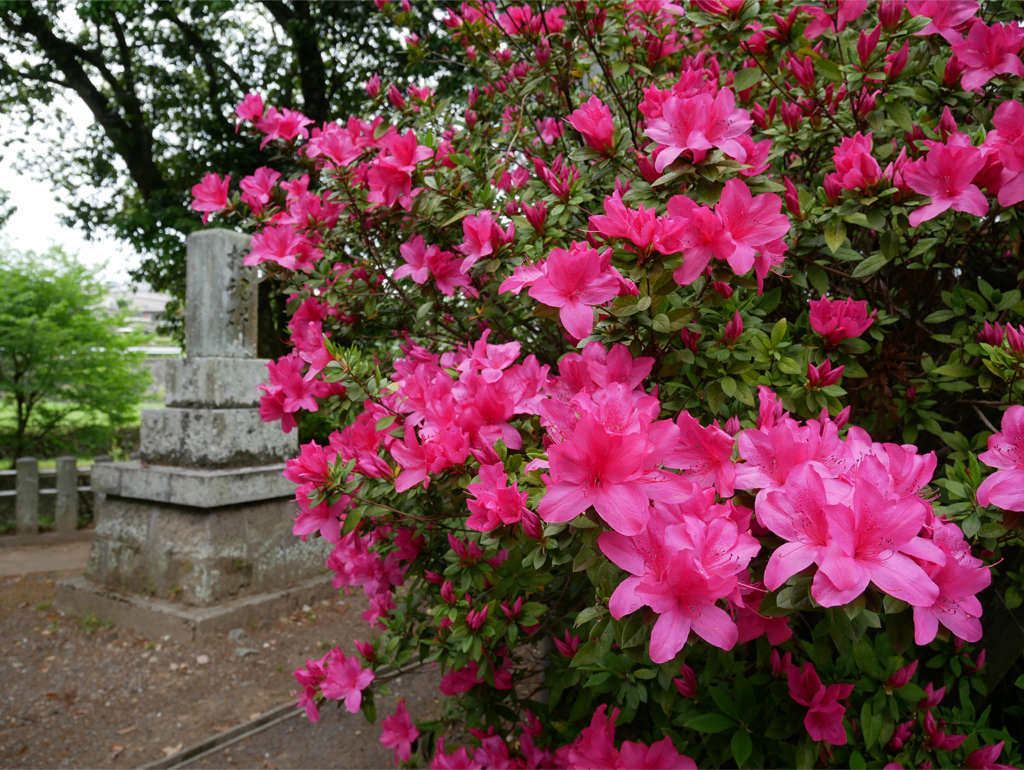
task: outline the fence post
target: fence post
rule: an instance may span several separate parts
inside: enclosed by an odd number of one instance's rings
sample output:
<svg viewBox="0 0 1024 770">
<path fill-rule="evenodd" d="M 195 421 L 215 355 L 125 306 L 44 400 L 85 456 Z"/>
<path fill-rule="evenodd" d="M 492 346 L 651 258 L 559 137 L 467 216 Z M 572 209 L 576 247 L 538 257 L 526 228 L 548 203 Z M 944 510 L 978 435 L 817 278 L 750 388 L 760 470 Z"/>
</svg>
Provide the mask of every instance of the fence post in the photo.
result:
<svg viewBox="0 0 1024 770">
<path fill-rule="evenodd" d="M 39 533 L 38 514 L 39 491 L 38 461 L 31 457 L 23 457 L 16 460 L 17 475 L 16 480 L 16 535 L 35 535 Z"/>
<path fill-rule="evenodd" d="M 77 528 L 78 506 L 78 485 L 77 458 L 73 456 L 64 456 L 57 459 L 56 464 L 56 490 L 55 513 L 56 533 L 61 534 L 73 534 Z"/>
</svg>

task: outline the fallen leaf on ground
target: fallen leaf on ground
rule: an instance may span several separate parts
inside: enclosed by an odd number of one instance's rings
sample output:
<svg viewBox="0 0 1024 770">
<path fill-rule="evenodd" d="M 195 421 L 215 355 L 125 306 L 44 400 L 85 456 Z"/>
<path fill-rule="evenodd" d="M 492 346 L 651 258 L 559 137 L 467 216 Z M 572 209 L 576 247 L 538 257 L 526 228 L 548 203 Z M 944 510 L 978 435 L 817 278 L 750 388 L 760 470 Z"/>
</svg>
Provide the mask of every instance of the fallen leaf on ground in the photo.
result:
<svg viewBox="0 0 1024 770">
<path fill-rule="evenodd" d="M 167 757 L 171 756 L 180 752 L 183 747 L 183 743 L 179 743 L 178 745 L 173 747 L 167 746 L 163 747 L 162 751 Z"/>
<path fill-rule="evenodd" d="M 137 729 L 137 725 L 133 725 L 131 726 L 117 731 L 117 735 L 124 735 L 129 733 Z"/>
</svg>

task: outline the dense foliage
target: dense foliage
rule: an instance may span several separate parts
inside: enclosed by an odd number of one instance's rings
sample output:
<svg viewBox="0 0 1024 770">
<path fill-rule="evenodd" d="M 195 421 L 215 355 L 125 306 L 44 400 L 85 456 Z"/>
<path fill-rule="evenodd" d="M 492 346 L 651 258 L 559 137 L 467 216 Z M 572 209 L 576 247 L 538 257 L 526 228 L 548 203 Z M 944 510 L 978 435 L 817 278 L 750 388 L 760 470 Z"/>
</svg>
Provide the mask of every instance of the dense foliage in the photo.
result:
<svg viewBox="0 0 1024 770">
<path fill-rule="evenodd" d="M 94 440 L 106 437 L 105 451 L 118 428 L 136 419 L 136 409 L 151 378 L 143 366 L 144 354 L 128 350 L 140 342 L 140 335 L 116 331 L 125 324 L 123 315 L 110 315 L 100 306 L 106 292 L 92 271 L 55 247 L 45 254 L 21 253 L 8 249 L 0 253 L 0 379 L 0 422 L 3 432 L 0 449 L 6 457 L 22 457 L 30 447 L 45 446 L 47 437 L 66 428 L 69 415 L 76 414 L 88 424 L 102 423 L 87 431 Z"/>
<path fill-rule="evenodd" d="M 68 208 L 67 223 L 90 233 L 103 231 L 131 244 L 143 257 L 133 277 L 184 300 L 185 236 L 200 224 L 184 205 L 193 181 L 211 169 L 241 177 L 273 159 L 262 158 L 258 146 L 238 136 L 232 108 L 250 90 L 260 91 L 280 107 L 299 109 L 316 121 L 355 111 L 366 97 L 360 85 L 374 70 L 402 80 L 446 67 L 435 58 L 427 65 L 412 64 L 368 2 L 311 3 L 270 0 L 263 2 L 111 0 L 0 2 L 0 114 L 52 148 L 44 154 L 26 153 L 22 164 L 60 190 Z M 83 137 L 64 107 L 71 101 L 87 107 L 94 121 Z M 10 131 L 2 139 L 18 148 L 22 133 Z M 420 24 L 422 17 L 409 17 L 408 24 Z"/>
<path fill-rule="evenodd" d="M 240 214 L 255 232 L 248 261 L 289 286 L 292 353 L 271 365 L 262 414 L 290 430 L 299 412 L 314 410 L 338 429 L 287 464 L 300 507 L 294 533 L 329 539 L 337 587 L 362 587 L 371 602 L 364 619 L 384 632 L 352 658 L 337 650 L 296 673 L 311 717 L 324 697 L 374 717 L 374 680 L 382 665 L 442 664 L 443 717 L 414 726 L 403 706 L 383 723 L 397 759 L 440 767 L 989 766 L 1019 757 L 1016 705 L 989 721 L 981 602 L 997 592 L 1010 611 L 1020 604 L 1020 512 L 1024 510 L 1024 343 L 1019 205 L 1024 199 L 1024 117 L 1019 3 L 849 0 L 813 5 L 725 0 L 583 0 L 557 5 L 464 2 L 443 19 L 473 84 L 458 100 L 370 78 L 373 115 L 319 124 L 248 94 L 236 114 L 271 151 L 293 158 L 293 174 L 262 168 L 238 184 L 212 174 L 194 187 L 195 209 Z M 1000 650 L 996 682 L 1008 675 L 1018 650 Z"/>
</svg>

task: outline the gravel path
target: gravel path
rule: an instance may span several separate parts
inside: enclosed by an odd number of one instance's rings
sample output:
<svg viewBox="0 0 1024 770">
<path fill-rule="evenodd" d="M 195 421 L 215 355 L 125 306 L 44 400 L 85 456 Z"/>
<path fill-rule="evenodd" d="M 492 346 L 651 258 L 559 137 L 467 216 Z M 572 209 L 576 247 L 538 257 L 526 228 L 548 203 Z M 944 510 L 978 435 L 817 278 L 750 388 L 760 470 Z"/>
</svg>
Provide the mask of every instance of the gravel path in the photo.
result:
<svg viewBox="0 0 1024 770">
<path fill-rule="evenodd" d="M 265 621 L 236 641 L 223 637 L 187 645 L 98 624 L 94 619 L 62 616 L 51 609 L 55 581 L 81 572 L 77 571 L 0 578 L 0 767 L 138 767 L 246 721 L 294 697 L 293 670 L 337 644 L 349 655 L 355 652 L 350 639 L 370 637 L 360 614 L 367 604 L 361 593 L 326 602 L 287 618 Z M 240 743 L 220 759 L 195 763 L 196 767 L 391 767 L 391 756 L 379 743 L 379 726 L 368 726 L 360 715 L 338 715 L 326 707 L 321 725 L 311 725 L 300 716 Z M 395 684 L 400 697 L 407 697 L 415 718 L 432 711 L 436 684 L 422 685 L 426 676 L 407 675 L 406 683 Z M 393 712 L 395 697 L 378 703 L 379 718 Z"/>
</svg>

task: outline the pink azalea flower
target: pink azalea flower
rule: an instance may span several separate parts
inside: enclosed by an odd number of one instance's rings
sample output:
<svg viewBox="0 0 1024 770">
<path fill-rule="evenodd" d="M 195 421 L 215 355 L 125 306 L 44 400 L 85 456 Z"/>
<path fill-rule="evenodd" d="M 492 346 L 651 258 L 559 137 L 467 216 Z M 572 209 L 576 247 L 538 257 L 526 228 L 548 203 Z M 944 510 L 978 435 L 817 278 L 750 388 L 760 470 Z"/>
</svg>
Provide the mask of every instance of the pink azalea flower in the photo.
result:
<svg viewBox="0 0 1024 770">
<path fill-rule="evenodd" d="M 813 21 L 806 26 L 804 36 L 809 40 L 815 39 L 827 31 L 842 32 L 850 22 L 860 17 L 867 8 L 868 4 L 867 0 L 829 0 L 824 8 L 809 6 L 800 7 L 814 17 Z"/>
<path fill-rule="evenodd" d="M 939 595 L 939 588 L 910 556 L 932 558 L 942 562 L 944 558 L 939 548 L 918 536 L 925 522 L 927 507 L 917 498 L 886 499 L 868 478 L 859 478 L 853 493 L 853 505 L 829 505 L 826 510 L 830 531 L 840 547 L 828 555 L 835 559 L 827 573 L 823 568 L 816 576 L 811 590 L 815 600 L 824 606 L 837 606 L 852 601 L 866 589 L 868 582 L 873 582 L 879 589 L 916 607 L 933 605 Z"/>
<path fill-rule="evenodd" d="M 803 464 L 788 475 L 783 491 L 769 491 L 756 506 L 757 521 L 787 541 L 773 552 L 765 571 L 764 582 L 768 590 L 775 590 L 793 575 L 804 570 L 812 564 L 817 564 L 820 571 L 843 582 L 843 566 L 839 560 L 843 555 L 840 544 L 830 530 L 830 522 L 825 510 L 829 503 L 822 477 L 810 464 Z"/>
<path fill-rule="evenodd" d="M 591 96 L 591 98 L 574 111 L 567 120 L 583 136 L 589 148 L 601 153 L 607 153 L 614 149 L 614 128 L 610 109 L 596 96 Z"/>
<path fill-rule="evenodd" d="M 995 149 L 998 154 L 998 159 L 1004 169 L 998 194 L 998 203 L 1003 206 L 1011 206 L 1024 200 L 1024 104 L 1011 100 L 1003 103 L 996 110 L 992 120 L 995 130 L 989 132 L 985 142 L 985 147 Z"/>
<path fill-rule="evenodd" d="M 882 171 L 878 163 L 872 156 L 872 134 L 868 133 L 865 137 L 859 132 L 851 138 L 843 138 L 840 146 L 833 149 L 833 159 L 836 169 L 835 181 L 842 189 L 868 192 L 877 185 L 882 176 Z"/>
<path fill-rule="evenodd" d="M 269 107 L 264 116 L 254 120 L 254 126 L 265 135 L 260 147 L 261 151 L 270 141 L 279 140 L 289 142 L 300 136 L 304 139 L 309 139 L 309 130 L 305 127 L 314 122 L 301 113 L 287 108 L 278 109 L 274 107 Z"/>
<path fill-rule="evenodd" d="M 545 262 L 545 275 L 534 283 L 528 292 L 532 298 L 550 307 L 559 308 L 559 317 L 569 334 L 578 339 L 588 337 L 593 330 L 594 320 L 592 307 L 609 301 L 621 293 L 621 282 L 608 268 L 602 255 L 584 243 L 573 242 L 569 251 L 557 248 L 552 250 Z"/>
<path fill-rule="evenodd" d="M 395 270 L 392 277 L 397 280 L 407 276 L 411 277 L 414 282 L 421 285 L 426 283 L 429 277 L 429 268 L 426 262 L 427 249 L 423 236 L 415 235 L 398 248 L 406 263 Z M 439 250 L 437 246 L 429 246 L 430 250 Z"/>
<path fill-rule="evenodd" d="M 688 197 L 681 195 L 671 197 L 667 205 L 668 215 L 686 221 L 686 228 L 681 239 L 681 246 L 684 256 L 684 263 L 674 271 L 673 278 L 680 285 L 689 285 L 702 275 L 713 257 L 724 261 L 734 252 L 736 247 L 730 234 L 725 228 L 718 216 L 707 207 L 699 206 Z"/>
<path fill-rule="evenodd" d="M 229 175 L 222 179 L 219 175 L 212 173 L 207 173 L 199 184 L 194 185 L 192 189 L 193 200 L 192 208 L 197 211 L 204 212 L 202 222 L 206 225 L 210 213 L 220 211 L 226 207 L 230 179 Z"/>
<path fill-rule="evenodd" d="M 708 149 L 717 147 L 741 162 L 745 161 L 746 155 L 742 145 L 737 142 L 737 137 L 743 134 L 754 124 L 746 110 L 735 108 L 735 97 L 730 89 L 722 89 L 714 99 L 705 93 L 690 98 L 668 97 L 662 106 L 662 115 L 649 121 L 645 134 L 663 146 L 654 165 L 659 174 L 684 152 L 690 152 L 694 161 L 702 160 Z"/>
<path fill-rule="evenodd" d="M 678 417 L 676 422 L 680 430 L 680 438 L 669 457 L 665 459 L 665 466 L 682 470 L 682 476 L 705 486 L 713 485 L 722 497 L 731 497 L 734 491 L 735 470 L 732 460 L 734 439 L 716 425 L 704 427 L 685 410 Z"/>
<path fill-rule="evenodd" d="M 462 261 L 461 272 L 465 273 L 480 259 L 493 253 L 492 239 L 493 213 L 489 210 L 483 210 L 477 215 L 468 215 L 462 221 L 464 240 L 457 249 L 467 257 Z"/>
<path fill-rule="evenodd" d="M 543 520 L 553 523 L 568 521 L 583 513 L 592 505 L 600 516 L 616 531 L 626 535 L 634 535 L 641 531 L 648 517 L 648 498 L 645 486 L 640 479 L 644 471 L 642 463 L 647 439 L 638 434 L 611 434 L 592 415 L 586 414 L 577 423 L 571 440 L 549 447 L 549 458 L 552 475 L 558 481 L 549 487 L 537 510 Z"/>
<path fill-rule="evenodd" d="M 256 93 L 249 93 L 244 98 L 242 102 L 235 108 L 235 113 L 239 120 L 236 126 L 236 134 L 241 124 L 245 120 L 255 121 L 263 117 L 264 111 L 264 107 L 261 95 Z"/>
<path fill-rule="evenodd" d="M 850 696 L 854 688 L 854 684 L 835 684 L 827 687 L 823 686 L 815 671 L 812 663 L 806 663 L 802 670 L 793 665 L 786 670 L 791 696 L 796 702 L 810 708 L 804 720 L 805 728 L 812 740 L 825 742 L 832 745 L 841 746 L 846 744 L 847 738 L 843 723 L 845 708 L 837 702 Z"/>
<path fill-rule="evenodd" d="M 239 184 L 243 192 L 241 200 L 249 206 L 255 215 L 259 215 L 269 201 L 275 185 L 282 175 L 276 171 L 266 167 L 260 167 L 253 175 L 244 177 Z"/>
<path fill-rule="evenodd" d="M 443 738 L 438 737 L 434 756 L 431 763 L 431 770 L 481 770 L 482 764 L 474 760 L 472 755 L 466 747 L 461 747 L 451 754 L 446 752 Z"/>
<path fill-rule="evenodd" d="M 316 248 L 293 226 L 289 224 L 275 226 L 267 226 L 251 238 L 252 251 L 242 260 L 245 265 L 257 265 L 267 261 L 272 261 L 289 270 L 310 270 L 316 260 L 323 256 L 322 252 Z"/>
<path fill-rule="evenodd" d="M 1012 770 L 1012 766 L 997 764 L 996 761 L 998 759 L 1004 745 L 1004 740 L 995 744 L 977 749 L 968 755 L 966 761 L 966 765 L 969 770 Z"/>
<path fill-rule="evenodd" d="M 1016 405 L 1009 407 L 1003 415 L 1000 433 L 992 434 L 988 439 L 988 451 L 981 453 L 978 458 L 988 466 L 999 469 L 987 478 L 977 490 L 978 503 L 983 506 L 994 505 L 999 508 L 1011 511 L 1024 511 L 1024 406 Z"/>
<path fill-rule="evenodd" d="M 643 583 L 635 589 L 636 594 L 660 616 L 653 627 L 649 652 L 653 662 L 661 664 L 670 660 L 684 647 L 691 631 L 712 645 L 729 651 L 738 640 L 738 629 L 729 614 L 716 605 L 716 601 L 733 592 L 736 582 L 715 574 L 709 576 L 703 567 L 697 563 L 694 551 L 686 549 L 678 552 L 668 562 L 658 583 Z"/>
<path fill-rule="evenodd" d="M 501 465 L 481 465 L 479 473 L 481 482 L 467 485 L 467 492 L 473 496 L 466 501 L 471 514 L 467 521 L 467 526 L 481 532 L 488 532 L 498 527 L 516 524 L 532 512 L 526 510 L 527 492 L 519 492 L 517 483 L 507 487 L 508 476 Z"/>
<path fill-rule="evenodd" d="M 991 572 L 986 568 L 959 560 L 952 553 L 948 553 L 944 564 L 925 564 L 930 579 L 938 588 L 938 595 L 931 605 L 914 607 L 915 641 L 918 645 L 927 645 L 935 638 L 940 623 L 961 639 L 975 643 L 982 638 L 982 626 L 980 620 L 982 605 L 975 595 L 991 584 Z"/>
<path fill-rule="evenodd" d="M 383 718 L 382 725 L 381 743 L 386 747 L 394 748 L 394 760 L 396 765 L 410 760 L 412 743 L 416 741 L 420 734 L 418 730 L 412 721 L 406 707 L 406 700 L 402 699 L 397 703 L 396 714 Z"/>
<path fill-rule="evenodd" d="M 922 16 L 931 19 L 930 23 L 923 29 L 915 34 L 921 36 L 939 34 L 951 45 L 960 42 L 963 38 L 958 30 L 977 14 L 979 6 L 975 0 L 908 0 L 906 7 L 912 16 Z"/>
<path fill-rule="evenodd" d="M 1024 42 L 1024 32 L 1016 22 L 1005 24 L 995 24 L 988 28 L 979 18 L 973 24 L 965 40 L 953 44 L 953 50 L 958 59 L 966 67 L 961 82 L 962 88 L 966 91 L 979 91 L 989 80 L 998 75 L 1013 75 L 1024 78 L 1024 64 L 1018 54 Z"/>
<path fill-rule="evenodd" d="M 339 651 L 327 669 L 327 676 L 321 685 L 321 689 L 325 697 L 332 700 L 344 700 L 346 708 L 351 714 L 359 711 L 362 700 L 362 690 L 366 689 L 375 678 L 375 674 L 371 671 L 362 668 L 355 656 L 347 657 Z"/>
<path fill-rule="evenodd" d="M 478 665 L 476 661 L 470 661 L 464 668 L 450 671 L 442 677 L 439 689 L 445 695 L 457 695 L 468 691 L 484 680 L 478 676 Z"/>
<path fill-rule="evenodd" d="M 954 135 L 946 145 L 933 144 L 926 157 L 907 165 L 903 172 L 904 180 L 913 191 L 932 198 L 929 203 L 914 210 L 909 217 L 911 227 L 917 227 L 923 222 L 934 218 L 949 209 L 984 217 L 988 213 L 989 204 L 983 193 L 972 181 L 986 164 L 981 149 L 969 145 L 969 138 L 964 145 Z"/>
<path fill-rule="evenodd" d="M 745 274 L 753 267 L 755 251 L 763 249 L 766 245 L 783 237 L 789 232 L 790 224 L 788 217 L 781 213 L 782 200 L 777 194 L 767 193 L 754 197 L 745 183 L 737 179 L 730 179 L 725 185 L 715 211 L 734 244 L 734 250 L 727 258 L 729 265 L 737 275 Z"/>
<path fill-rule="evenodd" d="M 810 312 L 810 322 L 813 329 L 824 337 L 825 345 L 832 348 L 846 339 L 860 336 L 874 323 L 876 313 L 868 314 L 866 301 L 855 301 L 850 298 L 846 300 L 827 300 L 823 294 L 821 300 L 809 300 Z"/>
<path fill-rule="evenodd" d="M 615 723 L 620 709 L 613 707 L 610 719 L 606 714 L 607 706 L 603 704 L 594 713 L 591 723 L 572 744 L 560 748 L 555 754 L 555 766 L 569 768 L 573 770 L 590 770 L 594 768 L 633 769 L 696 770 L 696 764 L 689 758 L 678 753 L 670 738 L 665 738 L 649 746 L 631 741 L 623 741 L 620 751 L 614 747 Z"/>
</svg>

